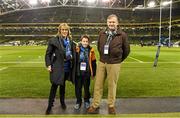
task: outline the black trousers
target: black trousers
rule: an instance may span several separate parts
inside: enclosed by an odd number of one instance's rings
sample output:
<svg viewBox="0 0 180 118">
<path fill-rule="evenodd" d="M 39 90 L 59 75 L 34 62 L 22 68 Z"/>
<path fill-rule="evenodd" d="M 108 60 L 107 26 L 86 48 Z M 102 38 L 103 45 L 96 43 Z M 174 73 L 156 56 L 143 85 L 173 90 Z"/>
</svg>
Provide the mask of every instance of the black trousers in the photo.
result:
<svg viewBox="0 0 180 118">
<path fill-rule="evenodd" d="M 66 103 L 64 102 L 65 96 L 65 83 L 69 76 L 69 72 L 65 72 L 64 79 L 64 85 L 59 85 L 53 84 L 51 85 L 50 94 L 49 96 L 48 107 L 52 107 L 54 102 L 55 96 L 56 98 L 56 93 L 58 86 L 60 86 L 59 88 L 60 100 L 61 105 L 62 104 Z"/>
<path fill-rule="evenodd" d="M 91 102 L 89 100 L 91 96 L 90 95 L 90 75 L 86 73 L 85 73 L 83 74 L 82 74 L 76 78 L 75 83 L 75 92 L 77 100 L 76 102 L 77 104 L 81 104 L 82 102 L 82 88 L 84 85 L 84 102 Z"/>
</svg>

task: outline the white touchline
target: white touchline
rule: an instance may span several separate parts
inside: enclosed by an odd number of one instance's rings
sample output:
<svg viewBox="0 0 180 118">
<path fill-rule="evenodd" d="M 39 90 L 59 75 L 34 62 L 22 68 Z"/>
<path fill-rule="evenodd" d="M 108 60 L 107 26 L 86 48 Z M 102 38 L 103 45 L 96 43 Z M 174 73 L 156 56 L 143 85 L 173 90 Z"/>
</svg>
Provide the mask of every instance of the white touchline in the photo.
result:
<svg viewBox="0 0 180 118">
<path fill-rule="evenodd" d="M 24 61 L 21 62 L 11 61 L 4 62 L 6 61 L 2 62 L 0 62 L 1 63 L 6 64 L 10 63 L 9 64 L 13 63 L 12 64 L 16 63 L 19 64 L 23 64 L 25 63 L 30 64 L 34 64 L 32 63 L 36 64 L 35 63 L 43 64 L 46 62 L 39 62 L 41 61 L 37 62 L 29 61 L 28 62 Z M 153 63 L 155 62 L 151 61 L 153 62 L 144 62 L 139 60 L 138 62 L 137 61 L 136 59 L 136 62 L 127 61 L 129 62 L 126 61 L 122 63 Z M 175 62 L 177 61 L 173 61 L 171 62 L 157 62 L 160 63 L 171 63 L 180 64 L 180 61 Z"/>
<path fill-rule="evenodd" d="M 39 62 L 27 61 L 29 62 L 24 61 L 20 62 L 12 61 L 8 61 L 6 62 L 0 62 L 1 63 L 6 63 L 4 64 L 9 63 L 15 64 L 14 63 L 20 64 L 27 63 L 33 64 L 34 63 L 46 63 L 44 62 Z"/>
<path fill-rule="evenodd" d="M 140 63 L 142 63 L 144 62 L 140 60 L 132 57 L 130 56 L 128 57 Z"/>
<path fill-rule="evenodd" d="M 165 63 L 169 64 L 167 63 L 171 64 L 169 63 L 176 64 L 180 64 L 180 62 L 157 62 L 160 63 L 164 63 L 167 64 Z M 125 63 L 140 63 L 138 62 L 122 62 Z M 145 64 L 146 63 L 155 63 L 153 62 L 141 62 Z"/>
</svg>

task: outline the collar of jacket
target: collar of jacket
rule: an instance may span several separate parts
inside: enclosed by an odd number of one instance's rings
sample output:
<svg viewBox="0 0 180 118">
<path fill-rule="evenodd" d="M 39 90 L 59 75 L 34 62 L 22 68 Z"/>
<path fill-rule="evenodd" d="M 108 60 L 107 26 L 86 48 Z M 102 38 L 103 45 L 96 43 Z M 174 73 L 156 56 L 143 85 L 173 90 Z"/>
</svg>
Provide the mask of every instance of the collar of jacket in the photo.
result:
<svg viewBox="0 0 180 118">
<path fill-rule="evenodd" d="M 63 39 L 65 39 L 61 36 L 57 36 L 59 35 L 56 36 L 57 40 L 61 41 L 62 45 L 64 43 Z M 69 40 L 70 45 L 71 45 L 73 41 L 68 37 L 67 37 Z"/>
<path fill-rule="evenodd" d="M 115 35 L 121 35 L 122 33 L 122 29 L 120 28 L 118 28 L 116 32 L 117 34 Z M 108 28 L 107 27 L 104 31 L 103 29 L 103 33 L 106 34 L 106 32 Z"/>
</svg>

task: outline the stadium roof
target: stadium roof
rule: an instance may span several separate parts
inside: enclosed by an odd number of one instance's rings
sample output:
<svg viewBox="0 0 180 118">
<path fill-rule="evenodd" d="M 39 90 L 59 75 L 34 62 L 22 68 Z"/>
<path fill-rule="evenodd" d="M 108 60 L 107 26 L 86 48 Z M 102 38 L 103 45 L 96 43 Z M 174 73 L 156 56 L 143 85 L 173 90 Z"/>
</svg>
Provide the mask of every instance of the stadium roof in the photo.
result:
<svg viewBox="0 0 180 118">
<path fill-rule="evenodd" d="M 0 11 L 1 13 L 10 11 L 18 9 L 26 9 L 39 8 L 50 7 L 65 6 L 82 7 L 93 7 L 98 8 L 121 9 L 140 9 L 149 8 L 148 4 L 152 1 L 154 1 L 156 8 L 158 8 L 160 3 L 160 1 L 162 2 L 166 1 L 171 1 L 174 3 L 179 3 L 180 1 L 180 0 L 4 0 L 0 0 Z M 177 9 L 179 5 L 173 5 L 173 7 L 177 7 Z"/>
</svg>

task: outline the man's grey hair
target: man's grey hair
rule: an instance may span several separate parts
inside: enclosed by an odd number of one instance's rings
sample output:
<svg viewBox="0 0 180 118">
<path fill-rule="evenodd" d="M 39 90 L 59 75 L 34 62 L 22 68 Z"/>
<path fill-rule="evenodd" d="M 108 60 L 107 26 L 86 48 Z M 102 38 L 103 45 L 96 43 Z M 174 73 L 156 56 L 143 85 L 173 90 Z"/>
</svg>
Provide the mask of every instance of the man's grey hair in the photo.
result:
<svg viewBox="0 0 180 118">
<path fill-rule="evenodd" d="M 119 21 L 117 15 L 113 14 L 112 14 L 108 16 L 107 19 L 112 19 L 110 18 L 115 17 L 119 23 Z"/>
</svg>

